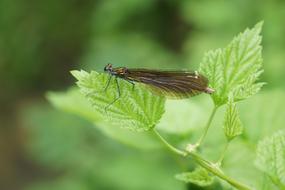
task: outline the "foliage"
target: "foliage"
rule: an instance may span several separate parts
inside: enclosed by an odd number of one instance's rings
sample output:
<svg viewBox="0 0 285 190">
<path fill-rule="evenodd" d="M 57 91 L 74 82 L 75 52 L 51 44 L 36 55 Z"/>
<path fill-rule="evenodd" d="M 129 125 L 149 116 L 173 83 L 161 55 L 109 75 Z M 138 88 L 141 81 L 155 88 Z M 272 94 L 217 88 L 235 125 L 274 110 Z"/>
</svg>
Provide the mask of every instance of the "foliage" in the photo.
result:
<svg viewBox="0 0 285 190">
<path fill-rule="evenodd" d="M 237 136 L 242 134 L 243 127 L 241 122 L 239 116 L 236 104 L 235 104 L 231 98 L 230 98 L 227 104 L 224 123 L 224 132 L 228 140 L 229 141 L 230 141 Z"/>
<path fill-rule="evenodd" d="M 285 189 L 285 133 L 284 131 L 280 131 L 269 137 L 267 137 L 258 143 L 257 151 L 256 166 L 267 175 L 272 181 L 275 185 L 281 189 Z"/>
<path fill-rule="evenodd" d="M 17 189 L 13 186 L 35 185 L 33 189 L 184 189 L 197 189 L 194 185 L 175 182 L 172 178 L 173 174 L 195 168 L 195 164 L 187 159 L 177 158 L 161 165 L 162 160 L 169 159 L 170 155 L 160 152 L 161 144 L 150 131 L 138 133 L 113 125 L 93 107 L 87 99 L 74 87 L 66 92 L 56 92 L 48 93 L 48 99 L 54 107 L 70 114 L 48 109 L 46 104 L 41 104 L 43 91 L 63 89 L 74 81 L 68 71 L 72 69 L 101 70 L 106 63 L 110 62 L 117 66 L 156 68 L 197 69 L 205 50 L 213 49 L 212 53 L 216 52 L 217 47 L 225 47 L 234 34 L 260 20 L 265 21 L 262 31 L 263 66 L 265 71 L 260 78 L 268 83 L 262 91 L 246 101 L 238 102 L 238 114 L 243 127 L 243 133 L 232 141 L 222 163 L 224 173 L 239 181 L 262 190 L 273 190 L 278 188 L 263 170 L 259 170 L 253 166 L 256 143 L 269 136 L 274 137 L 274 133 L 284 128 L 284 71 L 285 67 L 284 40 L 285 25 L 283 25 L 285 1 L 213 1 L 209 0 L 199 1 L 149 1 L 130 0 L 110 1 L 58 1 L 54 0 L 26 2 L 3 0 L 0 4 L 0 78 L 2 89 L 0 96 L 2 112 L 0 117 L 1 129 L 1 143 L 5 145 L 1 160 L 3 167 L 0 173 L 2 180 L 0 189 Z M 211 98 L 203 95 L 187 100 L 166 100 L 164 113 L 155 128 L 170 142 L 183 149 L 190 142 L 194 142 L 200 137 L 207 116 L 211 114 Z M 197 149 L 198 153 L 209 160 L 214 161 L 220 158 L 220 152 L 224 149 L 225 139 L 223 127 L 226 116 L 224 110 L 229 103 L 226 96 L 224 103 L 225 107 L 220 107 L 216 113 L 203 146 Z M 203 188 L 198 189 L 232 189 L 222 182 L 218 181 L 223 186 Z M 22 150 L 25 145 L 29 141 L 29 154 Z M 73 169 L 76 165 L 80 167 L 85 164 L 82 170 Z M 253 85 L 249 79 L 245 89 Z M 161 157 L 153 158 L 156 151 Z M 249 95 L 248 91 L 244 91 L 243 97 Z M 153 185 L 146 185 L 144 178 Z M 109 167 L 108 163 L 114 163 L 115 167 Z M 12 187 L 4 187 L 8 183 L 12 183 Z M 120 146 L 117 141 L 129 146 Z M 115 185 L 106 185 L 105 180 Z M 133 151 L 134 146 L 140 150 Z"/>
<path fill-rule="evenodd" d="M 212 184 L 213 182 L 213 178 L 205 169 L 201 168 L 197 168 L 192 172 L 186 172 L 178 174 L 175 177 L 179 180 L 183 181 L 187 183 L 192 183 L 196 184 L 200 186 L 208 186 Z"/>
<path fill-rule="evenodd" d="M 108 83 L 109 78 L 107 75 L 99 74 L 93 71 L 90 74 L 84 71 L 73 71 L 72 73 L 78 80 L 77 84 L 81 88 L 81 92 L 86 95 L 96 111 L 100 112 L 102 116 L 110 120 L 111 124 L 120 126 L 125 128 L 134 129 L 138 131 L 145 130 L 151 130 L 158 122 L 162 115 L 164 111 L 164 103 L 165 99 L 158 96 L 154 96 L 140 85 L 136 85 L 135 89 L 136 93 L 132 90 L 133 86 L 125 81 L 118 81 L 118 85 L 114 80 L 109 86 Z M 118 100 L 115 102 L 113 101 Z"/>
<path fill-rule="evenodd" d="M 160 145 L 157 140 L 147 134 L 143 133 L 135 133 L 131 131 L 122 129 L 116 125 L 111 125 L 106 123 L 100 114 L 100 113 L 93 109 L 88 100 L 75 88 L 72 88 L 66 92 L 51 92 L 47 94 L 47 98 L 53 105 L 53 106 L 62 111 L 77 115 L 93 124 L 102 132 L 109 137 L 127 145 L 137 148 L 142 149 L 157 149 Z"/>
<path fill-rule="evenodd" d="M 259 91 L 263 84 L 264 83 L 255 83 L 262 72 L 263 72 L 262 67 L 261 44 L 260 46 L 261 41 L 260 30 L 261 32 L 262 23 L 258 23 L 252 30 L 247 29 L 245 32 L 240 34 L 232 40 L 232 41 L 226 48 L 208 52 L 204 57 L 204 59 L 200 66 L 201 72 L 208 76 L 210 85 L 216 91 L 212 96 L 215 103 L 218 106 L 222 105 L 226 103 L 229 96 L 232 94 L 235 101 L 242 100 L 247 98 L 255 94 Z"/>
<path fill-rule="evenodd" d="M 200 71 L 209 77 L 209 85 L 216 90 L 212 96 L 215 104 L 214 109 L 206 126 L 205 131 L 196 145 L 188 145 L 185 151 L 177 149 L 170 144 L 155 129 L 154 133 L 172 151 L 183 156 L 190 155 L 203 169 L 198 169 L 191 173 L 185 173 L 178 175 L 178 179 L 200 185 L 209 185 L 213 182 L 210 177 L 206 178 L 204 174 L 211 173 L 235 187 L 242 190 L 251 189 L 251 188 L 231 178 L 223 173 L 219 167 L 213 167 L 214 163 L 212 163 L 195 153 L 196 149 L 204 140 L 211 124 L 217 109 L 219 107 L 227 102 L 227 109 L 225 113 L 224 128 L 225 134 L 229 142 L 242 133 L 242 125 L 238 115 L 237 107 L 234 101 L 243 100 L 258 92 L 264 83 L 255 83 L 262 71 L 261 45 L 260 47 L 261 40 L 260 33 L 262 24 L 258 24 L 252 29 L 248 29 L 237 37 L 224 49 L 215 51 L 214 53 L 208 53 L 201 64 Z M 80 89 L 82 94 L 86 96 L 93 108 L 95 112 L 100 113 L 100 117 L 106 119 L 111 125 L 115 125 L 139 131 L 144 130 L 153 130 L 164 112 L 164 98 L 154 95 L 146 89 L 140 84 L 136 85 L 134 90 L 132 85 L 126 81 L 111 77 L 105 74 L 99 74 L 93 70 L 90 74 L 84 71 L 72 71 L 73 76 L 78 80 L 77 84 Z M 220 164 L 224 158 L 225 149 L 219 161 Z"/>
</svg>

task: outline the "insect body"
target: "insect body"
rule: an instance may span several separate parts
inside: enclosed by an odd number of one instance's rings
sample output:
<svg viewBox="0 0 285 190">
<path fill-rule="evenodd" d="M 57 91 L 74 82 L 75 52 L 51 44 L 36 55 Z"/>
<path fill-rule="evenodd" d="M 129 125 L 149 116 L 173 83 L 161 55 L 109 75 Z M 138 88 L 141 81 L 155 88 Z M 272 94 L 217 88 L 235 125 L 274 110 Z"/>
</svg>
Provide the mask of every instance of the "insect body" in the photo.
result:
<svg viewBox="0 0 285 190">
<path fill-rule="evenodd" d="M 114 76 L 118 91 L 118 97 L 105 108 L 106 109 L 120 98 L 121 93 L 117 78 L 120 78 L 129 82 L 134 86 L 136 82 L 145 84 L 152 91 L 156 94 L 164 96 L 168 98 L 179 99 L 188 98 L 204 92 L 210 94 L 214 92 L 214 90 L 208 87 L 208 82 L 207 78 L 197 72 L 183 71 L 167 71 L 144 69 L 130 69 L 122 67 L 113 68 L 111 64 L 107 64 L 104 68 L 104 71 L 110 74 L 107 84 L 104 91 L 108 89 L 112 76 Z"/>
<path fill-rule="evenodd" d="M 111 64 L 107 64 L 104 68 L 104 71 L 110 74 L 107 84 L 103 90 L 106 91 L 110 83 L 112 76 L 114 76 L 118 91 L 118 96 L 109 105 L 105 107 L 105 110 L 114 103 L 121 97 L 121 92 L 117 77 L 120 78 L 130 83 L 134 86 L 136 82 L 145 84 L 150 90 L 156 94 L 164 96 L 168 98 L 179 99 L 188 98 L 204 92 L 205 93 L 210 94 L 214 92 L 214 90 L 208 87 L 208 79 L 202 75 L 197 72 L 183 71 L 165 71 L 145 69 L 129 69 L 125 67 L 119 67 L 113 68 Z"/>
<path fill-rule="evenodd" d="M 143 83 L 150 87 L 153 90 L 170 98 L 185 98 L 196 95 L 203 92 L 210 94 L 214 92 L 214 90 L 208 87 L 208 82 L 207 78 L 197 72 L 183 71 L 166 71 L 143 69 L 128 69 L 124 67 L 113 68 L 111 64 L 105 65 L 104 71 L 115 77 L 121 78 L 130 82 L 136 82 Z"/>
</svg>

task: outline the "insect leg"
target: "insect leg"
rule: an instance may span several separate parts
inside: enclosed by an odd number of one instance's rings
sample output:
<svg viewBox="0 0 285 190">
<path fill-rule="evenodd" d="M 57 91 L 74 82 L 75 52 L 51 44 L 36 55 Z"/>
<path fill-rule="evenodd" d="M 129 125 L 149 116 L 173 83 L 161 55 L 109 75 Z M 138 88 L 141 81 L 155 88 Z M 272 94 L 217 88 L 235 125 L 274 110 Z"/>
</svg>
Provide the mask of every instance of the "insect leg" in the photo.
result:
<svg viewBox="0 0 285 190">
<path fill-rule="evenodd" d="M 106 85 L 103 90 L 97 91 L 93 91 L 88 93 L 86 96 L 89 97 L 93 94 L 96 93 L 106 92 L 110 84 L 112 77 L 112 75 L 110 75 L 106 84 Z"/>
<path fill-rule="evenodd" d="M 126 81 L 132 84 L 132 90 L 134 90 L 135 84 L 133 81 L 129 80 L 126 79 Z"/>
<path fill-rule="evenodd" d="M 104 89 L 103 91 L 104 91 L 105 93 L 108 88 L 109 87 L 112 76 L 111 74 L 108 79 L 107 84 Z"/>
<path fill-rule="evenodd" d="M 107 112 L 107 109 L 113 104 L 121 97 L 121 93 L 120 88 L 117 77 L 116 76 L 115 80 L 117 88 L 118 94 L 118 96 L 109 104 L 105 107 L 105 112 Z"/>
</svg>

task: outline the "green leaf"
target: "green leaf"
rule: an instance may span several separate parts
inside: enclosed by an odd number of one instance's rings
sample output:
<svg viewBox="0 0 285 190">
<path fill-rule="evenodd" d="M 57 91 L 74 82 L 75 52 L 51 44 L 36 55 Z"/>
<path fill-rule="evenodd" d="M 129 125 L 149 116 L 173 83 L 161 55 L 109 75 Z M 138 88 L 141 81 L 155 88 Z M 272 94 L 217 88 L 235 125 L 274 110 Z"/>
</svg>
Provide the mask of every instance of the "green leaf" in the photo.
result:
<svg viewBox="0 0 285 190">
<path fill-rule="evenodd" d="M 66 92 L 50 92 L 47 94 L 47 98 L 52 105 L 56 108 L 63 111 L 74 114 L 87 120 L 91 122 L 97 128 L 101 131 L 107 136 L 122 143 L 136 148 L 143 149 L 156 149 L 160 147 L 161 143 L 153 136 L 146 133 L 135 133 L 131 131 L 122 129 L 122 128 L 112 125 L 104 121 L 100 114 L 95 110 L 87 99 L 75 88 L 71 88 Z"/>
<path fill-rule="evenodd" d="M 219 90 L 222 89 L 223 83 L 223 78 L 222 74 L 223 66 L 223 62 L 222 55 L 223 57 L 223 52 L 221 49 L 217 49 L 219 50 L 211 51 L 207 52 L 204 57 L 202 62 L 200 65 L 200 71 L 205 74 L 208 78 L 209 82 L 209 86 L 211 86 L 211 88 L 215 89 L 215 93 L 212 94 L 213 99 L 217 105 L 217 102 L 219 99 L 221 95 Z"/>
<path fill-rule="evenodd" d="M 158 96 L 153 96 L 151 92 L 145 89 L 144 85 L 136 84 L 134 90 L 132 84 L 118 78 L 119 90 L 117 87 L 114 76 L 111 80 L 110 84 L 105 92 L 104 90 L 110 76 L 102 73 L 100 74 L 94 71 L 90 73 L 83 71 L 71 71 L 72 75 L 78 80 L 77 84 L 80 88 L 81 92 L 85 95 L 98 113 L 111 124 L 125 128 L 141 131 L 150 130 L 156 126 L 164 112 L 164 108 L 165 98 Z M 119 92 L 120 88 L 121 95 L 120 98 L 114 102 L 115 99 L 119 97 Z"/>
<path fill-rule="evenodd" d="M 102 119 L 94 110 L 90 104 L 79 91 L 75 88 L 71 88 L 66 92 L 48 92 L 46 96 L 49 101 L 54 107 L 64 111 L 67 112 L 75 114 L 84 118 L 92 122 L 98 122 L 102 120 Z"/>
<path fill-rule="evenodd" d="M 253 187 L 257 190 L 263 190 L 263 185 L 266 183 L 264 179 L 270 177 L 265 177 L 264 173 L 255 167 L 253 163 L 256 157 L 256 147 L 259 140 L 272 135 L 277 131 L 284 128 L 285 119 L 284 115 L 285 109 L 285 93 L 280 89 L 278 90 L 265 90 L 251 98 L 245 101 L 239 102 L 237 106 L 244 129 L 242 136 L 237 138 L 230 142 L 229 148 L 226 153 L 223 163 L 223 171 L 228 175 L 235 179 L 240 181 Z M 203 155 L 210 160 L 216 160 L 220 155 L 224 148 L 225 138 L 223 135 L 224 131 L 215 129 L 216 128 L 210 128 L 209 133 L 205 142 L 206 146 L 202 147 Z M 220 126 L 224 119 L 224 114 L 223 110 L 226 106 L 216 113 L 217 114 L 211 126 Z M 276 190 L 281 188 L 274 188 L 268 183 L 270 190 Z"/>
<path fill-rule="evenodd" d="M 245 139 L 252 144 L 256 144 L 264 137 L 273 135 L 277 131 L 284 128 L 285 119 L 284 115 L 285 109 L 285 92 L 280 89 L 278 90 L 270 90 L 260 93 L 253 98 L 245 102 L 239 103 L 240 116 L 245 126 L 247 126 L 245 135 Z"/>
<path fill-rule="evenodd" d="M 229 102 L 228 100 L 225 116 L 224 123 L 224 132 L 228 140 L 229 141 L 236 137 L 237 136 L 242 134 L 243 128 L 241 121 L 239 117 L 238 110 L 236 104 L 234 103 L 232 98 L 229 98 Z"/>
<path fill-rule="evenodd" d="M 268 175 L 274 184 L 278 186 L 281 189 L 285 189 L 285 131 L 278 131 L 273 135 L 264 139 L 258 143 L 257 152 L 257 157 L 255 163 L 258 169 L 259 169 Z"/>
<path fill-rule="evenodd" d="M 242 33 L 235 37 L 226 48 L 213 51 L 210 51 L 206 53 L 202 62 L 200 65 L 200 72 L 207 76 L 209 80 L 209 86 L 216 90 L 215 91 L 212 96 L 214 103 L 218 106 L 222 105 L 226 103 L 230 94 L 234 94 L 234 101 L 237 101 L 245 99 L 257 93 L 264 84 L 265 83 L 256 83 L 260 75 L 263 71 L 262 66 L 261 42 L 261 38 L 260 34 L 262 26 L 262 22 L 260 22 L 252 29 L 247 29 Z"/>
<path fill-rule="evenodd" d="M 208 186 L 212 184 L 214 180 L 213 176 L 211 176 L 207 170 L 203 168 L 198 167 L 192 172 L 187 172 L 181 173 L 176 175 L 175 178 L 186 183 L 192 183 L 201 186 Z"/>
<path fill-rule="evenodd" d="M 165 106 L 165 112 L 160 122 L 157 126 L 157 129 L 169 134 L 174 134 L 180 137 L 185 136 L 189 141 L 189 136 L 192 135 L 196 131 L 201 129 L 205 124 L 204 120 L 204 116 L 208 114 L 207 110 L 210 110 L 211 100 L 207 97 L 199 97 L 199 102 L 197 98 L 190 100 L 192 101 L 186 100 L 167 100 Z M 208 98 L 205 102 L 200 101 Z"/>
</svg>

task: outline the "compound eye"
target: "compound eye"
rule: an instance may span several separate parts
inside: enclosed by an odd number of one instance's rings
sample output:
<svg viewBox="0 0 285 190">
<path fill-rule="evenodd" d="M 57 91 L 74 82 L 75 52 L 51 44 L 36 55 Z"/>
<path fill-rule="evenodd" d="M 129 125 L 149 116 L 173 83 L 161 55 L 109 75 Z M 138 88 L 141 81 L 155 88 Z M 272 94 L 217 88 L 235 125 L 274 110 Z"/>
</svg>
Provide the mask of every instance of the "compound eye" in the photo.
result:
<svg viewBox="0 0 285 190">
<path fill-rule="evenodd" d="M 112 64 L 108 64 L 104 67 L 104 71 L 107 71 L 112 70 Z"/>
</svg>

